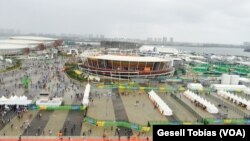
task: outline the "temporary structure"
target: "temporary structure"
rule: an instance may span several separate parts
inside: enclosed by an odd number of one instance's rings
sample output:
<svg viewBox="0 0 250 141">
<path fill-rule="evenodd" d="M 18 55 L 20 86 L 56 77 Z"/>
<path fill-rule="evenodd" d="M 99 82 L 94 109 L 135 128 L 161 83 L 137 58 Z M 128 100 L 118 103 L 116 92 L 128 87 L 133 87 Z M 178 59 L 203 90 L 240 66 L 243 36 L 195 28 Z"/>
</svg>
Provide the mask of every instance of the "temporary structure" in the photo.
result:
<svg viewBox="0 0 250 141">
<path fill-rule="evenodd" d="M 212 83 L 211 88 L 218 90 L 234 91 L 246 91 L 244 90 L 248 88 L 244 85 L 233 85 L 219 84 L 213 84 Z"/>
<path fill-rule="evenodd" d="M 9 98 L 5 98 L 3 95 L 0 99 L 0 105 L 26 105 L 31 104 L 32 100 L 28 100 L 26 96 L 23 96 L 19 97 L 15 95 L 16 96 L 12 96 Z"/>
<path fill-rule="evenodd" d="M 231 101 L 236 104 L 241 105 L 242 105 L 242 106 L 247 108 L 247 110 L 250 110 L 250 101 L 245 99 L 245 98 L 240 97 L 231 93 L 221 90 L 217 92 L 217 94 L 222 97 Z"/>
<path fill-rule="evenodd" d="M 152 90 L 147 94 L 149 94 L 149 98 L 155 103 L 155 106 L 157 106 L 161 113 L 165 116 L 169 116 L 173 115 L 173 112 L 172 111 L 166 103 Z"/>
<path fill-rule="evenodd" d="M 8 99 L 6 97 L 2 96 L 0 99 L 0 105 L 5 105 L 5 104 Z"/>
<path fill-rule="evenodd" d="M 210 113 L 215 114 L 219 112 L 218 108 L 213 104 L 205 99 L 192 92 L 188 90 L 184 92 L 184 96 L 185 96 L 193 102 L 197 102 L 206 107 L 206 110 Z"/>
<path fill-rule="evenodd" d="M 62 103 L 62 98 L 56 98 L 50 99 L 46 98 L 42 98 L 36 101 L 36 105 L 41 106 L 60 106 Z"/>
<path fill-rule="evenodd" d="M 203 86 L 199 83 L 190 83 L 187 85 L 188 89 L 193 90 L 203 90 Z"/>
<path fill-rule="evenodd" d="M 88 83 L 85 88 L 84 94 L 83 98 L 82 103 L 84 106 L 88 106 L 89 104 L 89 100 L 90 86 L 92 86 Z"/>
</svg>

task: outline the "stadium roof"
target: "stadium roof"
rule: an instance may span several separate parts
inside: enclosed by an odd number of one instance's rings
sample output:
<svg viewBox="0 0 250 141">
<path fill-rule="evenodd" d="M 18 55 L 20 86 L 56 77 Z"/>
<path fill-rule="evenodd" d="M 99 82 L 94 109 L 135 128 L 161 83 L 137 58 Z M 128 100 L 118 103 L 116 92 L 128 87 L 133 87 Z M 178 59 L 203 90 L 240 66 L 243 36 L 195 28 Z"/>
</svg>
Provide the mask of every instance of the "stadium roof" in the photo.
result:
<svg viewBox="0 0 250 141">
<path fill-rule="evenodd" d="M 54 41 L 59 39 L 53 38 L 44 37 L 32 36 L 12 36 L 14 37 L 10 37 L 10 39 L 21 40 L 25 40 L 40 41 Z"/>
<path fill-rule="evenodd" d="M 31 45 L 19 44 L 0 44 L 0 50 L 6 50 L 21 49 L 28 48 L 32 48 L 37 47 L 35 45 Z"/>
<path fill-rule="evenodd" d="M 97 59 L 106 60 L 119 61 L 123 61 L 138 62 L 164 62 L 169 61 L 169 60 L 157 57 L 150 57 L 146 56 L 148 57 L 140 56 L 130 56 L 114 55 L 99 55 L 95 56 L 91 56 L 88 58 Z"/>
<path fill-rule="evenodd" d="M 39 44 L 44 43 L 40 41 L 28 40 L 18 40 L 12 39 L 8 39 L 6 40 L 0 40 L 0 44 L 22 44 L 26 45 L 31 44 L 37 44 L 35 45 Z"/>
</svg>

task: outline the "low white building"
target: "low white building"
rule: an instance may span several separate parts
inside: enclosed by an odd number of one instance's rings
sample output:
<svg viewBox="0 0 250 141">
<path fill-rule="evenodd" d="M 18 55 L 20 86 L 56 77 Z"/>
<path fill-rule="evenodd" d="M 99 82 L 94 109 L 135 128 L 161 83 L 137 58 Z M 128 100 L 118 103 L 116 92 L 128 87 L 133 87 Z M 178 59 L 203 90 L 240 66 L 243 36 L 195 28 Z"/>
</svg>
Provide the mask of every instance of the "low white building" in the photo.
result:
<svg viewBox="0 0 250 141">
<path fill-rule="evenodd" d="M 66 54 L 70 55 L 74 54 L 78 55 L 79 54 L 78 49 L 69 49 L 69 52 Z"/>
</svg>

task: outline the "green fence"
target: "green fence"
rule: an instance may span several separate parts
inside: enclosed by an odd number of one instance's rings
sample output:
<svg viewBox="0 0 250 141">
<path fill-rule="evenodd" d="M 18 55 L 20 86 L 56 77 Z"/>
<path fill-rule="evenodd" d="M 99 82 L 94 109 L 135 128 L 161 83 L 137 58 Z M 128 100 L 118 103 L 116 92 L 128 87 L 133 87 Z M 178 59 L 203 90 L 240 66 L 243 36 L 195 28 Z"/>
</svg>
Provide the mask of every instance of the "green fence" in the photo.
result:
<svg viewBox="0 0 250 141">
<path fill-rule="evenodd" d="M 30 110 L 78 110 L 82 111 L 85 110 L 86 107 L 85 106 L 77 105 L 72 105 L 58 106 L 41 106 L 33 105 L 29 105 L 28 108 Z"/>
<path fill-rule="evenodd" d="M 249 125 L 250 123 L 250 119 L 204 119 L 206 120 L 208 124 L 231 124 L 236 125 L 234 124 L 245 125 Z"/>
<path fill-rule="evenodd" d="M 135 130 L 144 132 L 148 132 L 150 129 L 150 127 L 145 126 L 137 124 L 124 121 L 109 121 L 97 120 L 93 118 L 89 117 L 85 117 L 84 119 L 84 123 L 85 122 L 89 123 L 95 126 L 102 127 L 108 127 L 112 126 L 129 128 Z"/>
</svg>

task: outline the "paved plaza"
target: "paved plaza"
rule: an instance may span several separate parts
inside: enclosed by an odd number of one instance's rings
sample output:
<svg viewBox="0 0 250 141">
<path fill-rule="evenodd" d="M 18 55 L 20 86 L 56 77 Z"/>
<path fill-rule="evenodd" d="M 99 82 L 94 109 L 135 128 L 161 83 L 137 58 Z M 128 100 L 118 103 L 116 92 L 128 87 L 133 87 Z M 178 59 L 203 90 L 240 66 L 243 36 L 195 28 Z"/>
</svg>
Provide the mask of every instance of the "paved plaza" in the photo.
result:
<svg viewBox="0 0 250 141">
<path fill-rule="evenodd" d="M 173 111 L 174 115 L 170 117 L 163 116 L 148 97 L 147 91 L 143 90 L 132 90 L 120 89 L 116 87 L 112 88 L 98 87 L 104 86 L 103 82 L 97 83 L 90 82 L 91 87 L 90 92 L 90 103 L 87 109 L 86 116 L 90 117 L 96 120 L 103 121 L 121 121 L 146 126 L 151 122 L 163 122 L 174 121 L 195 122 L 198 120 L 197 115 L 203 118 L 222 118 L 226 116 L 229 118 L 241 118 L 250 113 L 248 110 L 235 106 L 233 103 L 215 95 L 200 95 L 213 103 L 217 106 L 221 105 L 219 108 L 219 114 L 211 114 L 196 106 L 180 92 L 171 95 L 169 92 L 156 92 Z M 40 138 L 36 141 L 41 141 L 43 137 L 48 138 L 43 141 L 57 139 L 58 133 L 61 132 L 65 138 L 72 137 L 72 141 L 79 141 L 84 138 L 73 138 L 79 137 L 94 138 L 89 140 L 98 140 L 104 136 L 109 137 L 113 137 L 114 141 L 117 137 L 115 129 L 119 128 L 122 139 L 128 137 L 139 137 L 143 140 L 152 136 L 152 130 L 142 134 L 138 131 L 119 126 L 102 127 L 83 122 L 85 111 L 75 110 L 41 110 L 37 109 L 33 110 L 28 110 L 22 106 L 18 107 L 14 106 L 1 106 L 0 123 L 0 140 L 9 141 L 15 140 L 11 137 L 23 136 L 28 141 L 35 141 L 34 136 Z M 39 93 L 47 93 L 52 97 L 63 97 L 63 105 L 81 105 L 83 95 L 87 82 L 81 83 L 75 81 L 68 77 L 62 70 L 64 63 L 70 61 L 70 58 L 59 57 L 53 60 L 22 60 L 22 68 L 7 72 L 0 73 L 0 96 L 10 97 L 15 95 L 20 96 L 25 95 L 34 102 L 41 98 Z M 27 89 L 23 87 L 21 78 L 27 77 L 31 80 Z M 149 85 L 157 87 L 157 81 Z M 170 87 L 170 84 L 160 84 L 161 87 L 167 86 Z M 194 111 L 198 114 L 196 115 L 192 112 Z"/>
</svg>

